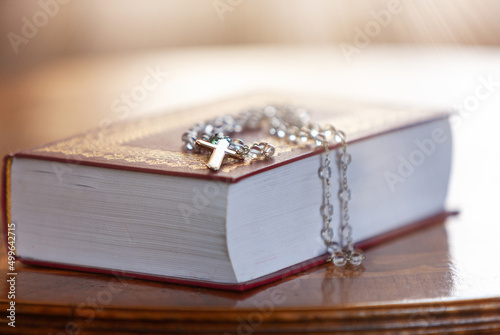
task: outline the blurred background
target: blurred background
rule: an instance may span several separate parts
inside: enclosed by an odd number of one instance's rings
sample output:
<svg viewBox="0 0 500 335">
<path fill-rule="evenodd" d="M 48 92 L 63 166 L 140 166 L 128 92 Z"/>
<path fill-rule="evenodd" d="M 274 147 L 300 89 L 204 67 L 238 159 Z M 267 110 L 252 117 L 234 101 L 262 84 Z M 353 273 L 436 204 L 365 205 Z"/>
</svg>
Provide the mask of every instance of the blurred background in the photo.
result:
<svg viewBox="0 0 500 335">
<path fill-rule="evenodd" d="M 304 91 L 359 99 L 437 108 L 461 110 L 483 81 L 500 82 L 500 2 L 493 0 L 468 1 L 464 0 L 419 1 L 413 0 L 179 0 L 109 1 L 85 0 L 2 0 L 0 7 L 0 155 L 56 140 L 74 133 L 131 117 L 224 98 L 241 92 L 270 89 Z M 473 134 L 475 142 L 488 143 L 487 132 L 476 124 L 482 120 L 481 127 L 492 127 L 496 123 L 488 121 L 500 104 L 497 84 L 492 84 L 490 95 L 460 115 L 455 131 Z M 460 175 L 479 174 L 486 163 L 464 168 Z M 143 86 L 145 78 L 155 79 L 146 91 Z M 490 151 L 478 152 L 475 156 L 490 157 Z M 139 91 L 145 94 L 133 96 Z"/>
<path fill-rule="evenodd" d="M 413 1 L 363 0 L 359 1 L 337 0 L 182 0 L 109 1 L 49 0 L 34 1 L 19 0 L 5 0 L 0 3 L 0 30 L 2 37 L 0 63 L 3 71 L 13 71 L 22 70 L 59 57 L 107 53 L 135 52 L 147 49 L 239 45 L 271 44 L 290 45 L 329 45 L 341 43 L 352 43 L 356 27 L 362 28 L 374 18 L 372 13 L 387 10 L 391 5 L 400 9 L 371 43 L 498 45 L 500 41 L 500 2 L 492 0 L 470 1 L 465 0 Z M 38 31 L 27 38 L 29 42 L 21 42 L 16 53 L 7 37 L 9 31 L 22 36 L 23 18 L 33 23 Z"/>
<path fill-rule="evenodd" d="M 99 0 L 0 0 L 0 156 L 128 118 L 221 99 L 247 91 L 288 90 L 417 107 L 457 110 L 453 120 L 454 144 L 454 161 L 448 207 L 462 210 L 460 222 L 446 225 L 449 247 L 453 270 L 461 279 L 454 289 L 460 290 L 474 279 L 476 291 L 488 294 L 498 289 L 485 284 L 495 250 L 487 247 L 497 245 L 500 223 L 496 211 L 500 176 L 497 171 L 500 163 L 496 139 L 500 117 L 500 2 L 493 0 L 358 0 L 145 0 L 139 1 Z"/>
</svg>

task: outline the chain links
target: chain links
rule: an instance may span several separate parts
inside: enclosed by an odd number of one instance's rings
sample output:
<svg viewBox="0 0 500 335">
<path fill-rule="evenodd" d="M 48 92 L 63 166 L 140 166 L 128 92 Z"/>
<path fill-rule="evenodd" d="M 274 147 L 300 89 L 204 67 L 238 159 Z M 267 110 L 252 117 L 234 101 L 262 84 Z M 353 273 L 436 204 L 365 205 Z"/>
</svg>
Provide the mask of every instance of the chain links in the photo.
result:
<svg viewBox="0 0 500 335">
<path fill-rule="evenodd" d="M 325 158 L 322 166 L 319 171 L 319 176 L 323 181 L 324 195 L 322 211 L 324 223 L 322 234 L 323 239 L 331 256 L 329 260 L 333 262 L 336 266 L 342 267 L 349 263 L 355 266 L 359 266 L 365 258 L 364 253 L 358 249 L 354 249 L 352 237 L 352 228 L 350 224 L 349 209 L 349 201 L 351 197 L 351 192 L 348 185 L 347 172 L 348 166 L 351 162 L 351 156 L 347 149 L 347 143 L 345 134 L 341 131 L 335 129 L 332 125 L 331 127 L 334 140 L 341 145 L 340 151 L 337 157 L 339 170 L 339 196 L 341 208 L 341 222 L 339 230 L 340 238 L 340 243 L 333 241 L 333 230 L 331 226 L 333 211 L 333 207 L 331 203 L 331 191 L 330 193 L 331 184 L 330 153 L 328 140 L 325 141 L 323 145 L 325 152 Z"/>
<path fill-rule="evenodd" d="M 269 134 L 287 140 L 293 144 L 306 145 L 312 142 L 315 146 L 324 148 L 324 159 L 319 170 L 319 176 L 323 184 L 323 202 L 320 209 L 323 220 L 323 227 L 321 231 L 321 236 L 330 255 L 328 259 L 337 266 L 342 267 L 348 263 L 356 266 L 360 265 L 365 257 L 362 251 L 354 248 L 352 237 L 352 228 L 349 221 L 349 203 L 351 192 L 348 185 L 347 172 L 352 157 L 347 150 L 347 143 L 345 134 L 331 125 L 321 126 L 311 122 L 308 111 L 302 108 L 297 108 L 268 106 L 262 109 L 248 109 L 235 116 L 228 115 L 200 123 L 196 125 L 183 134 L 182 138 L 185 150 L 198 153 L 204 150 L 196 144 L 198 139 L 206 141 L 216 141 L 221 138 L 226 138 L 229 142 L 229 149 L 233 150 L 244 158 L 253 160 L 270 158 L 274 154 L 275 148 L 267 142 L 256 143 L 251 146 L 246 145 L 241 139 L 230 139 L 228 135 L 233 135 L 249 129 L 257 129 L 265 127 L 269 128 Z M 341 221 L 339 231 L 339 242 L 335 241 L 332 225 L 334 208 L 331 198 L 332 175 L 329 142 L 332 139 L 341 146 L 337 158 L 339 173 L 339 196 L 341 208 Z"/>
</svg>

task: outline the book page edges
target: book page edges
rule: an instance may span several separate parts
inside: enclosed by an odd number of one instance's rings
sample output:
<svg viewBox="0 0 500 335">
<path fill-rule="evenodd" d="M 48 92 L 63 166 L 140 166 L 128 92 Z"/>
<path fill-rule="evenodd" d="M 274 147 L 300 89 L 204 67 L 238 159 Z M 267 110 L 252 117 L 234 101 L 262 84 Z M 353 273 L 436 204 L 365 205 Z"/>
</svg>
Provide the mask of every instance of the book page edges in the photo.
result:
<svg viewBox="0 0 500 335">
<path fill-rule="evenodd" d="M 240 283 L 226 283 L 205 281 L 174 277 L 160 276 L 142 273 L 137 273 L 117 270 L 88 267 L 57 263 L 47 262 L 17 257 L 23 264 L 48 267 L 58 269 L 87 272 L 139 279 L 151 280 L 169 283 L 224 290 L 235 291 L 245 291 L 285 279 L 292 276 L 321 265 L 328 266 L 334 265 L 325 263 L 329 255 L 325 254 L 252 280 Z M 444 223 L 447 218 L 451 215 L 458 215 L 456 211 L 452 212 L 444 211 L 433 216 L 414 222 L 392 231 L 359 242 L 355 246 L 364 249 L 368 249 L 386 241 L 394 239 L 411 232 L 436 224 Z"/>
</svg>

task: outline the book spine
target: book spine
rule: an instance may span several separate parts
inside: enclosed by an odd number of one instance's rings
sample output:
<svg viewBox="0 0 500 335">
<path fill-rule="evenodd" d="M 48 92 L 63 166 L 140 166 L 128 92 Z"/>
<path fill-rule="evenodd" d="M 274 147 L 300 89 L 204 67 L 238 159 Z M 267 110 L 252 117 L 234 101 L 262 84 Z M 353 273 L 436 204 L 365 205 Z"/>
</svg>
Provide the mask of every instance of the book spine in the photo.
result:
<svg viewBox="0 0 500 335">
<path fill-rule="evenodd" d="M 8 155 L 4 157 L 3 165 L 2 178 L 2 194 L 1 198 L 2 202 L 2 210 L 3 232 L 3 236 L 6 250 L 8 253 L 8 225 L 11 219 L 10 206 L 11 177 L 12 155 Z"/>
</svg>

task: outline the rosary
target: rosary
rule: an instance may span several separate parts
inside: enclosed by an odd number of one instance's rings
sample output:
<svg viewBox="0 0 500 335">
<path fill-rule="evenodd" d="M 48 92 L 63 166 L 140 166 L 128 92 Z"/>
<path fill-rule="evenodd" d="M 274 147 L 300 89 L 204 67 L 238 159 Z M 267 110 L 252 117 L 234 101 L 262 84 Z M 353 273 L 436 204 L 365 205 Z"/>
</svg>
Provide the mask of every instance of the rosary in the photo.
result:
<svg viewBox="0 0 500 335">
<path fill-rule="evenodd" d="M 206 166 L 213 171 L 219 170 L 225 156 L 240 160 L 260 160 L 267 159 L 273 156 L 275 152 L 275 147 L 266 142 L 255 143 L 250 147 L 240 139 L 234 139 L 228 137 L 246 130 L 268 128 L 269 134 L 288 141 L 294 145 L 307 145 L 312 143 L 317 147 L 324 147 L 325 157 L 319 170 L 319 175 L 323 184 L 323 203 L 320 209 L 323 219 L 323 227 L 321 231 L 321 236 L 331 257 L 327 259 L 340 268 L 349 263 L 354 266 L 360 266 L 365 257 L 363 251 L 354 248 L 352 237 L 352 228 L 349 222 L 349 202 L 351 195 L 347 178 L 347 168 L 351 161 L 351 156 L 347 151 L 347 144 L 345 134 L 331 125 L 319 125 L 309 121 L 309 112 L 303 108 L 297 108 L 268 106 L 263 109 L 247 109 L 235 116 L 227 115 L 197 124 L 182 135 L 185 151 L 199 153 L 206 151 L 213 151 Z M 334 208 L 331 202 L 331 165 L 329 145 L 331 138 L 341 146 L 337 156 L 340 181 L 338 194 L 341 206 L 341 222 L 339 230 L 339 242 L 334 241 L 334 230 L 331 226 L 333 218 Z"/>
</svg>

